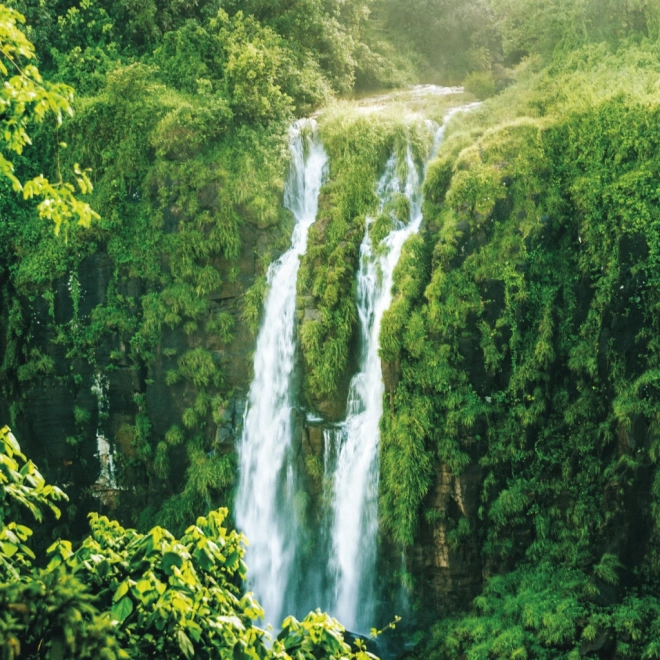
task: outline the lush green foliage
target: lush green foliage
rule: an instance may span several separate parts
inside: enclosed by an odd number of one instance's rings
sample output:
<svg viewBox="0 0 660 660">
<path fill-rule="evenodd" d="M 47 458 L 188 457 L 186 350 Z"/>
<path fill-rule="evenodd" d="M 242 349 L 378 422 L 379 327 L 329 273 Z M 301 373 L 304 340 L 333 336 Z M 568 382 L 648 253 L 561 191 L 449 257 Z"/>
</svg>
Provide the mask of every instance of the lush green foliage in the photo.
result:
<svg viewBox="0 0 660 660">
<path fill-rule="evenodd" d="M 555 52 L 564 54 L 585 44 L 607 40 L 613 43 L 624 38 L 657 38 L 660 24 L 660 4 L 655 0 L 468 0 L 459 3 L 446 0 L 413 0 L 404 3 L 393 0 L 381 0 L 375 4 L 375 16 L 401 48 L 407 48 L 426 77 L 446 81 L 461 81 L 468 73 L 477 73 L 490 80 L 490 85 L 500 89 L 510 83 L 510 72 L 505 68 L 518 63 L 523 57 L 540 55 L 548 61 Z"/>
<path fill-rule="evenodd" d="M 252 15 L 263 24 L 272 28 L 285 39 L 295 42 L 299 52 L 308 54 L 324 73 L 332 87 L 339 91 L 351 91 L 357 77 L 372 82 L 388 79 L 390 64 L 378 52 L 378 44 L 368 44 L 365 33 L 372 0 L 355 0 L 348 2 L 337 0 L 297 0 L 293 2 L 272 2 L 268 0 L 230 0 L 223 5 L 232 13 L 240 11 Z"/>
<path fill-rule="evenodd" d="M 657 37 L 660 15 L 660 4 L 655 0 L 634 0 L 626 3 L 615 0 L 552 0 L 548 2 L 537 0 L 491 0 L 496 22 L 502 36 L 504 53 L 532 54 L 536 53 L 549 54 L 558 46 L 566 50 L 582 45 L 589 41 L 614 40 L 633 34 Z"/>
<path fill-rule="evenodd" d="M 475 598 L 475 612 L 461 619 L 449 619 L 438 625 L 426 654 L 436 658 L 455 658 L 465 651 L 466 658 L 536 658 L 540 660 L 575 659 L 601 652 L 611 653 L 616 638 L 615 655 L 610 657 L 636 659 L 657 658 L 660 650 L 657 639 L 660 632 L 660 602 L 655 594 L 629 594 L 617 605 L 606 603 L 602 594 L 612 590 L 616 577 L 617 562 L 613 556 L 606 554 L 592 575 L 546 563 L 533 567 L 525 566 L 504 575 L 493 577 L 487 584 L 482 595 Z"/>
<path fill-rule="evenodd" d="M 404 51 L 408 50 L 426 77 L 447 82 L 455 82 L 461 80 L 467 72 L 489 70 L 501 52 L 500 39 L 494 23 L 492 9 L 488 0 L 465 0 L 458 2 L 447 0 L 414 0 L 407 2 L 392 0 L 380 0 L 375 9 L 376 17 Z"/>
<path fill-rule="evenodd" d="M 30 124 L 41 123 L 52 115 L 58 128 L 62 123 L 63 115 L 72 113 L 73 90 L 66 85 L 45 83 L 35 64 L 36 55 L 33 46 L 18 26 L 25 20 L 21 13 L 0 4 L 0 107 L 2 111 L 0 127 L 3 143 L 2 151 L 21 155 L 25 147 L 32 142 L 28 131 Z M 91 183 L 86 173 L 76 164 L 74 170 L 76 185 L 63 181 L 58 159 L 56 183 L 51 183 L 43 174 L 22 182 L 16 175 L 14 164 L 0 152 L 0 175 L 9 180 L 14 191 L 23 193 L 24 199 L 43 198 L 38 207 L 39 217 L 54 221 L 56 234 L 73 219 L 87 228 L 97 215 L 87 204 L 78 200 L 75 195 L 77 187 L 82 194 L 92 191 Z M 56 149 L 66 147 L 61 142 Z"/>
<path fill-rule="evenodd" d="M 245 538 L 223 527 L 227 509 L 214 510 L 188 528 L 180 540 L 160 526 L 143 535 L 97 514 L 90 514 L 91 533 L 75 551 L 70 542 L 58 540 L 47 551 L 48 566 L 42 569 L 32 565 L 34 555 L 26 544 L 32 533 L 28 527 L 17 523 L 21 506 L 40 521 L 43 506 L 60 515 L 54 502 L 65 497 L 61 491 L 46 484 L 34 465 L 25 459 L 8 427 L 0 430 L 0 480 L 3 486 L 0 540 L 0 644 L 5 658 L 99 658 L 110 660 L 121 658 L 253 658 L 278 660 L 326 658 L 346 658 L 350 660 L 376 660 L 359 642 L 353 650 L 343 639 L 343 628 L 333 619 L 317 610 L 301 622 L 288 616 L 272 646 L 268 644 L 268 634 L 253 623 L 265 614 L 250 593 L 241 595 L 240 586 L 247 574 L 244 562 Z"/>
<path fill-rule="evenodd" d="M 36 568 L 32 563 L 36 558 L 29 546 L 32 530 L 23 523 L 27 512 L 39 522 L 43 519 L 43 508 L 50 509 L 57 517 L 61 514 L 55 503 L 66 497 L 62 491 L 47 484 L 33 463 L 26 460 L 8 427 L 0 428 L 0 482 L 2 486 L 2 515 L 0 537 L 0 601 L 2 609 L 0 620 L 0 646 L 5 657 L 10 659 L 36 657 L 60 658 L 73 656 L 83 658 L 101 657 L 107 660 L 127 656 L 121 652 L 113 637 L 113 627 L 110 620 L 100 616 L 85 585 L 73 575 L 57 570 L 44 570 Z"/>
<path fill-rule="evenodd" d="M 475 544 L 489 574 L 508 574 L 491 578 L 471 617 L 448 621 L 438 628 L 434 649 L 439 657 L 577 657 L 581 648 L 615 645 L 619 658 L 656 657 L 657 601 L 642 588 L 657 582 L 657 486 L 657 446 L 660 428 L 658 317 L 660 233 L 656 179 L 660 168 L 655 124 L 660 110 L 655 83 L 660 60 L 656 47 L 617 49 L 599 46 L 577 52 L 539 73 L 523 68 L 519 85 L 451 125 L 448 139 L 428 173 L 425 233 L 407 244 L 395 276 L 396 299 L 384 318 L 381 339 L 383 360 L 400 366 L 400 382 L 387 402 L 382 425 L 381 514 L 394 540 L 412 545 L 422 525 L 441 526 L 451 550 Z M 437 511 L 432 495 L 440 465 L 458 477 L 469 467 L 480 475 L 479 511 L 466 512 L 459 490 L 445 510 Z M 626 576 L 627 587 L 609 588 Z"/>
</svg>

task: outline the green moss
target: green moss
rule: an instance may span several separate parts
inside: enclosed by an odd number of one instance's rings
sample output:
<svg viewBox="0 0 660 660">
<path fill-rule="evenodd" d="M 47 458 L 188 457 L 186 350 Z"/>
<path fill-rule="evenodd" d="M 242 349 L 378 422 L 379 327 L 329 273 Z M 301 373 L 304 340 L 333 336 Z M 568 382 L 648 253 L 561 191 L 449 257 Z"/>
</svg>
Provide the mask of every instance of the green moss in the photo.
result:
<svg viewBox="0 0 660 660">
<path fill-rule="evenodd" d="M 359 247 L 364 235 L 366 218 L 377 212 L 376 185 L 388 159 L 395 150 L 403 156 L 399 160 L 405 164 L 405 153 L 409 144 L 420 161 L 427 153 L 431 144 L 429 128 L 423 121 L 405 119 L 396 108 L 390 113 L 380 113 L 366 116 L 353 108 L 340 106 L 322 117 L 320 129 L 324 144 L 330 158 L 330 177 L 322 191 L 317 220 L 310 230 L 308 250 L 301 263 L 298 287 L 300 293 L 318 310 L 320 319 L 305 319 L 300 329 L 300 339 L 306 365 L 305 386 L 309 397 L 314 401 L 336 393 L 340 380 L 347 375 L 349 356 L 349 346 L 354 333 L 357 319 L 354 285 L 358 264 Z M 385 237 L 392 225 L 391 213 L 408 221 L 407 204 L 398 197 L 371 226 L 372 238 L 376 244 Z"/>
<path fill-rule="evenodd" d="M 394 222 L 391 216 L 387 213 L 383 213 L 370 225 L 369 232 L 373 244 L 377 245 L 391 232 L 394 227 Z"/>
</svg>

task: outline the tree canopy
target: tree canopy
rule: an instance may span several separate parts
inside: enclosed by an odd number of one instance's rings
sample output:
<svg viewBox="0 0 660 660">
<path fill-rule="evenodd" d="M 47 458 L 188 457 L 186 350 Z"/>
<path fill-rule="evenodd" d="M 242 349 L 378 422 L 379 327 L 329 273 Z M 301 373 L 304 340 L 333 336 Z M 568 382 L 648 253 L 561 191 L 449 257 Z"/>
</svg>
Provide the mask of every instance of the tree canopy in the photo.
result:
<svg viewBox="0 0 660 660">
<path fill-rule="evenodd" d="M 53 221 L 56 234 L 73 219 L 87 228 L 93 219 L 100 217 L 88 204 L 77 199 L 75 192 L 83 194 L 91 192 L 92 186 L 88 175 L 76 164 L 73 168 L 73 183 L 64 180 L 58 161 L 55 167 L 57 178 L 53 183 L 41 174 L 23 182 L 16 176 L 14 165 L 6 155 L 12 152 L 20 155 L 32 141 L 28 132 L 31 123 L 43 123 L 48 118 L 52 118 L 57 129 L 62 124 L 63 115 L 72 115 L 73 89 L 64 83 L 50 83 L 44 81 L 35 63 L 36 57 L 34 47 L 19 26 L 26 21 L 20 13 L 4 5 L 0 5 L 0 107 L 1 111 L 0 128 L 4 147 L 0 152 L 0 174 L 10 181 L 14 191 L 22 193 L 26 200 L 35 197 L 42 199 L 37 208 L 40 217 Z M 60 143 L 57 148 L 64 148 L 66 144 Z"/>
</svg>

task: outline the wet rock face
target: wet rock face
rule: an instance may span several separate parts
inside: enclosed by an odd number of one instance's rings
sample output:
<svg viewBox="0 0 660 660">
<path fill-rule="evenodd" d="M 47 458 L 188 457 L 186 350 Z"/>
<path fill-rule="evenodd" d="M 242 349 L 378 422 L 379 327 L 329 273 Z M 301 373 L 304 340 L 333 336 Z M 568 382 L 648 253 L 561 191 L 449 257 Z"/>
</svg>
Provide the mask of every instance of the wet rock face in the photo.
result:
<svg viewBox="0 0 660 660">
<path fill-rule="evenodd" d="M 419 532 L 418 542 L 412 550 L 409 559 L 409 568 L 416 580 L 416 586 L 419 591 L 416 595 L 436 612 L 462 608 L 478 594 L 482 585 L 482 563 L 479 550 L 478 525 L 478 510 L 481 485 L 481 468 L 476 464 L 469 467 L 458 477 L 452 474 L 443 463 L 437 466 L 434 487 L 429 497 L 426 513 Z"/>
<path fill-rule="evenodd" d="M 300 473 L 305 475 L 305 486 L 311 498 L 312 506 L 315 514 L 318 514 L 321 503 L 320 500 L 323 490 L 323 478 L 325 441 L 323 431 L 323 427 L 316 425 L 311 425 L 303 422 L 301 436 L 300 455 L 303 469 Z"/>
<path fill-rule="evenodd" d="M 95 442 L 97 428 L 113 429 L 114 415 L 121 411 L 132 412 L 132 389 L 137 383 L 125 364 L 109 374 L 106 385 L 114 397 L 108 416 L 100 423 L 98 401 L 93 389 L 98 370 L 90 361 L 78 356 L 70 356 L 69 351 L 59 339 L 52 321 L 71 333 L 76 332 L 74 316 L 83 324 L 94 308 L 106 303 L 106 292 L 112 273 L 112 262 L 106 254 L 94 254 L 82 260 L 78 273 L 80 293 L 74 308 L 71 278 L 60 278 L 55 287 L 55 295 L 52 310 L 43 298 L 38 297 L 33 301 L 21 299 L 24 322 L 29 329 L 24 338 L 23 357 L 33 355 L 35 351 L 49 359 L 52 366 L 46 373 L 38 373 L 36 377 L 28 379 L 18 364 L 16 393 L 21 399 L 16 431 L 22 445 L 33 459 L 55 474 L 59 483 L 92 484 L 98 465 Z M 107 336 L 96 351 L 101 360 L 107 360 L 111 351 L 121 348 L 117 339 Z"/>
<path fill-rule="evenodd" d="M 241 436 L 247 402 L 246 398 L 240 395 L 236 395 L 229 399 L 226 406 L 219 411 L 219 424 L 217 427 L 214 444 L 217 451 L 224 453 L 234 452 L 236 442 Z"/>
<path fill-rule="evenodd" d="M 387 395 L 390 397 L 390 405 L 393 405 L 393 398 L 398 384 L 401 378 L 401 366 L 400 359 L 395 360 L 397 361 L 391 362 L 381 361 L 381 366 L 383 377 L 383 381 Z"/>
<path fill-rule="evenodd" d="M 311 402 L 314 409 L 323 416 L 323 418 L 330 422 L 336 422 L 342 420 L 345 415 L 346 405 L 346 401 L 339 396 L 334 396 L 321 399 L 312 398 Z"/>
</svg>

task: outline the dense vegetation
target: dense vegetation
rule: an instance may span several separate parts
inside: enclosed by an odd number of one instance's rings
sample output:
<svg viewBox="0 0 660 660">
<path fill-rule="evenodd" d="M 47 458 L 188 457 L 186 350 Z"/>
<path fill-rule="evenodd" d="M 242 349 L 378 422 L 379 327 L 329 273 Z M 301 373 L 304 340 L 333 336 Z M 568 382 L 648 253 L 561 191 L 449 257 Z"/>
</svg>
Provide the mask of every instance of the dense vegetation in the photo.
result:
<svg viewBox="0 0 660 660">
<path fill-rule="evenodd" d="M 286 625 L 281 640 L 269 649 L 254 622 L 260 607 L 241 592 L 243 539 L 222 527 L 234 486 L 235 456 L 215 432 L 235 407 L 236 381 L 226 358 L 238 338 L 257 328 L 267 265 L 288 241 L 291 219 L 281 206 L 288 123 L 345 92 L 420 78 L 459 83 L 487 103 L 450 123 L 446 141 L 427 175 L 424 231 L 406 245 L 396 274 L 395 301 L 382 323 L 382 360 L 390 376 L 382 425 L 381 510 L 383 540 L 408 558 L 410 599 L 428 633 L 420 647 L 420 658 L 660 658 L 659 570 L 660 286 L 659 147 L 660 3 L 656 0 L 375 0 L 61 1 L 15 0 L 26 24 L 0 5 L 2 142 L 0 164 L 0 414 L 29 439 L 47 395 L 66 419 L 45 445 L 27 444 L 51 482 L 66 486 L 73 499 L 59 522 L 48 519 L 33 536 L 16 501 L 40 518 L 39 508 L 66 502 L 60 489 L 49 487 L 6 430 L 2 431 L 1 633 L 6 657 L 258 657 L 362 655 L 343 646 L 341 627 L 321 614 Z M 319 119 L 332 167 L 300 273 L 301 339 L 306 400 L 337 420 L 354 365 L 356 318 L 354 283 L 365 215 L 375 211 L 374 186 L 390 153 L 412 139 L 418 158 L 429 148 L 423 122 L 407 120 L 396 104 L 386 113 L 360 113 L 337 103 Z M 472 604 L 450 596 L 438 607 L 418 556 L 430 536 L 447 553 L 447 567 L 466 561 L 477 585 Z M 92 498 L 100 468 L 94 440 L 103 433 L 119 448 L 111 500 Z M 94 514 L 87 536 L 87 511 L 116 504 L 115 514 L 132 530 Z M 423 116 L 440 121 L 447 104 L 441 100 L 423 107 Z M 437 495 L 450 482 L 448 499 Z"/>
<path fill-rule="evenodd" d="M 660 293 L 657 138 L 659 47 L 648 42 L 638 46 L 590 45 L 557 58 L 548 69 L 520 68 L 516 85 L 489 104 L 451 125 L 450 135 L 427 178 L 426 232 L 408 244 L 396 275 L 397 298 L 383 321 L 382 358 L 400 368 L 400 380 L 383 419 L 381 512 L 384 525 L 397 543 L 413 545 L 421 528 L 442 528 L 451 554 L 473 549 L 488 580 L 470 615 L 440 623 L 424 653 L 443 658 L 572 658 L 587 654 L 621 658 L 658 658 L 658 545 L 658 442 L 660 421 L 658 297 Z M 433 498 L 438 468 L 479 481 L 477 499 L 470 510 L 459 487 L 446 507 L 437 508 Z"/>
</svg>

